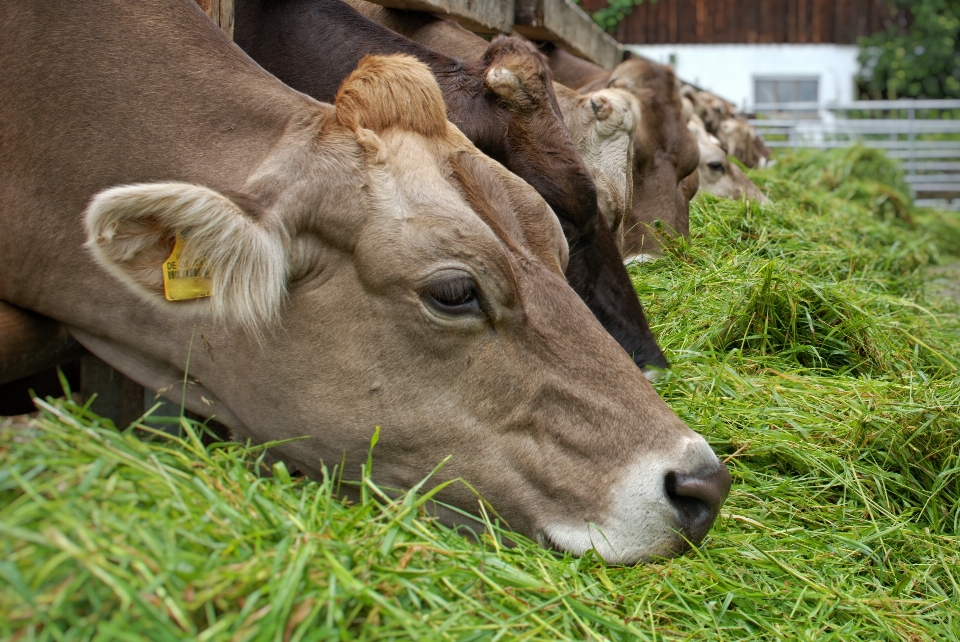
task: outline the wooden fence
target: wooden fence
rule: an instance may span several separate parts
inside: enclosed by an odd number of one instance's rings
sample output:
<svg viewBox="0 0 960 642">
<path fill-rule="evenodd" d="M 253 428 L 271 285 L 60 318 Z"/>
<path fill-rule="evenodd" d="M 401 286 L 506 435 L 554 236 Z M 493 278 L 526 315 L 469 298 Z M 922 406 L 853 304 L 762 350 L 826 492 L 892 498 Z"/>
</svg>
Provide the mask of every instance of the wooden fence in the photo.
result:
<svg viewBox="0 0 960 642">
<path fill-rule="evenodd" d="M 960 118 L 960 100 L 898 100 L 894 101 L 858 101 L 841 105 L 820 105 L 816 103 L 757 104 L 751 108 L 761 116 L 750 121 L 764 138 L 767 145 L 773 148 L 810 147 L 824 149 L 848 146 L 856 142 L 869 147 L 884 149 L 887 155 L 900 161 L 905 171 L 905 178 L 919 204 L 948 209 L 960 209 Z"/>
</svg>

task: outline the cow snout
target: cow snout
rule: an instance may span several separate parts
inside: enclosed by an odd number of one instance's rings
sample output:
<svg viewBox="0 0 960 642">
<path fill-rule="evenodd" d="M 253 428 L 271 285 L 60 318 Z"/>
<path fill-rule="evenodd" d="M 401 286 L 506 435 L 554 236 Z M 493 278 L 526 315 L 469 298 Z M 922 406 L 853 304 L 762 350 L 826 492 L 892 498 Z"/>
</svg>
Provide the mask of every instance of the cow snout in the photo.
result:
<svg viewBox="0 0 960 642">
<path fill-rule="evenodd" d="M 731 478 L 725 465 L 719 462 L 717 466 L 691 474 L 674 471 L 668 472 L 665 477 L 665 493 L 677 511 L 680 526 L 685 537 L 696 545 L 703 539 L 718 515 L 721 506 L 728 495 L 731 485 Z"/>
</svg>

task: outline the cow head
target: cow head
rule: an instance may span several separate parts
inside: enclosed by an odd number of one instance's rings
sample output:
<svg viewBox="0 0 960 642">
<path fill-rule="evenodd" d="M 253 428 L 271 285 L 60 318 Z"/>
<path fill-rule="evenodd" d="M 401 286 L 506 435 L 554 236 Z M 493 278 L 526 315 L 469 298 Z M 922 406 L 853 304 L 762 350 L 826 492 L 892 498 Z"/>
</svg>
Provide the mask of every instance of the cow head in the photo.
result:
<svg viewBox="0 0 960 642">
<path fill-rule="evenodd" d="M 410 57 L 366 58 L 338 92 L 335 114 L 315 106 L 315 115 L 292 120 L 282 137 L 237 195 L 181 182 L 114 187 L 99 194 L 84 213 L 89 246 L 99 261 L 154 307 L 149 322 L 137 327 L 136 364 L 123 366 L 122 354 L 112 361 L 156 389 L 183 377 L 190 336 L 203 337 L 190 362 L 185 404 L 194 411 L 216 416 L 239 436 L 262 441 L 307 436 L 274 449 L 291 467 L 313 476 L 342 462 L 346 478 L 358 477 L 374 426 L 382 427 L 373 470 L 374 480 L 387 487 L 410 488 L 447 455 L 453 456 L 431 483 L 461 477 L 470 482 L 512 527 L 547 545 L 580 554 L 593 546 L 608 561 L 628 563 L 678 552 L 704 536 L 729 488 L 729 475 L 705 441 L 676 417 L 562 278 L 568 249 L 552 211 L 531 187 L 482 154 L 444 118 L 443 100 L 429 71 Z M 186 303 L 163 299 L 160 268 L 179 236 L 182 266 L 195 266 L 212 279 L 211 296 Z M 478 500 L 465 486 L 453 484 L 438 496 L 454 506 L 476 513 Z M 448 522 L 465 520 L 452 512 L 440 511 Z M 83 341 L 97 348 L 95 336 Z"/>
<path fill-rule="evenodd" d="M 720 124 L 716 136 L 722 146 L 729 155 L 737 158 L 748 167 L 753 168 L 765 165 L 768 159 L 769 152 L 764 156 L 765 147 L 752 126 L 743 117 L 737 116 L 723 120 Z"/>
<path fill-rule="evenodd" d="M 566 273 L 567 281 L 581 297 L 604 327 L 650 376 L 669 365 L 650 329 L 627 273 L 619 263 L 620 256 L 612 233 L 600 218 L 595 185 L 562 121 L 545 57 L 528 41 L 520 37 L 498 37 L 493 39 L 481 60 L 464 65 L 483 83 L 484 91 L 459 92 L 483 101 L 492 108 L 480 110 L 458 109 L 461 119 L 457 124 L 469 128 L 472 140 L 536 189 L 553 209 L 571 246 L 570 260 Z M 469 118 L 481 111 L 486 117 Z"/>
<path fill-rule="evenodd" d="M 475 63 L 477 73 L 483 80 L 487 98 L 500 107 L 491 112 L 499 123 L 464 123 L 473 133 L 477 127 L 484 129 L 471 138 L 509 169 L 532 185 L 544 198 L 558 216 L 568 235 L 590 235 L 597 218 L 596 188 L 563 122 L 546 59 L 530 41 L 518 36 L 497 36 L 492 40 L 483 57 Z"/>
<path fill-rule="evenodd" d="M 632 206 L 633 184 L 632 180 L 633 140 L 640 117 L 640 104 L 633 95 L 623 90 L 613 89 L 603 89 L 582 95 L 555 82 L 554 88 L 565 123 L 576 146 L 596 185 L 599 209 L 610 229 L 616 231 Z"/>
<path fill-rule="evenodd" d="M 736 163 L 732 163 L 716 138 L 707 133 L 702 121 L 694 114 L 687 128 L 696 136 L 700 153 L 700 164 L 698 170 L 701 191 L 724 198 L 733 199 L 745 198 L 757 200 L 763 203 L 768 202 L 767 198 L 743 172 Z"/>
<path fill-rule="evenodd" d="M 607 85 L 631 91 L 640 101 L 643 115 L 634 140 L 634 198 L 633 209 L 623 231 L 623 248 L 624 258 L 659 251 L 659 245 L 650 227 L 655 221 L 660 221 L 665 231 L 685 236 L 689 234 L 689 201 L 696 192 L 696 180 L 688 178 L 698 169 L 698 150 L 696 141 L 686 128 L 676 78 L 671 68 L 644 59 L 632 58 L 621 63 L 612 73 Z"/>
</svg>

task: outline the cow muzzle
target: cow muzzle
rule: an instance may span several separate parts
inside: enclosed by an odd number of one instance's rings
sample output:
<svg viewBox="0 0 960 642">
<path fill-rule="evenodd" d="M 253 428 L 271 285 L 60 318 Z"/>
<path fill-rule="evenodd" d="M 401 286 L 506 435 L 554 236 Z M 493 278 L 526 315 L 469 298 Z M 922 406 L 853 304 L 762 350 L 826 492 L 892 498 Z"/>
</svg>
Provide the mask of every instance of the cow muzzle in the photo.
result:
<svg viewBox="0 0 960 642">
<path fill-rule="evenodd" d="M 630 466 L 619 482 L 610 490 L 606 515 L 597 523 L 587 521 L 576 523 L 566 520 L 546 525 L 535 533 L 541 545 L 580 555 L 593 548 L 607 563 L 630 565 L 660 557 L 673 557 L 702 542 L 714 522 L 731 488 L 731 478 L 727 469 L 700 436 L 692 434 L 683 440 L 678 453 L 643 457 Z"/>
</svg>

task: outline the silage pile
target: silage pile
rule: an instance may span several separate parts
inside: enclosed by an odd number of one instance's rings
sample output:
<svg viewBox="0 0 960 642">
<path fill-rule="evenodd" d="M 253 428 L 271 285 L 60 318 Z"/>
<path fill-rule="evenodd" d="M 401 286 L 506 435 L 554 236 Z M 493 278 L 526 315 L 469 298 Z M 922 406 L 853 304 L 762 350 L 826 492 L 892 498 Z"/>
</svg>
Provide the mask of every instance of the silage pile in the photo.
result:
<svg viewBox="0 0 960 642">
<path fill-rule="evenodd" d="M 897 167 L 872 150 L 855 149 L 782 156 L 776 168 L 750 174 L 775 202 L 766 207 L 699 196 L 691 210 L 692 241 L 670 244 L 665 259 L 632 268 L 633 279 L 674 369 L 656 385 L 669 404 L 727 460 L 735 482 L 722 516 L 700 549 L 678 559 L 632 568 L 606 567 L 590 555 L 580 560 L 545 552 L 520 538 L 517 548 L 503 547 L 496 526 L 477 543 L 463 539 L 427 518 L 414 492 L 390 502 L 368 480 L 361 503 L 347 507 L 335 498 L 336 482 L 292 481 L 281 466 L 272 478 L 256 473 L 262 449 L 117 432 L 70 401 L 49 402 L 29 433 L 7 431 L 0 439 L 0 639 L 235 639 L 751 639 L 957 639 L 960 631 L 960 305 L 925 291 L 923 271 L 960 253 L 959 217 L 912 209 Z"/>
</svg>

